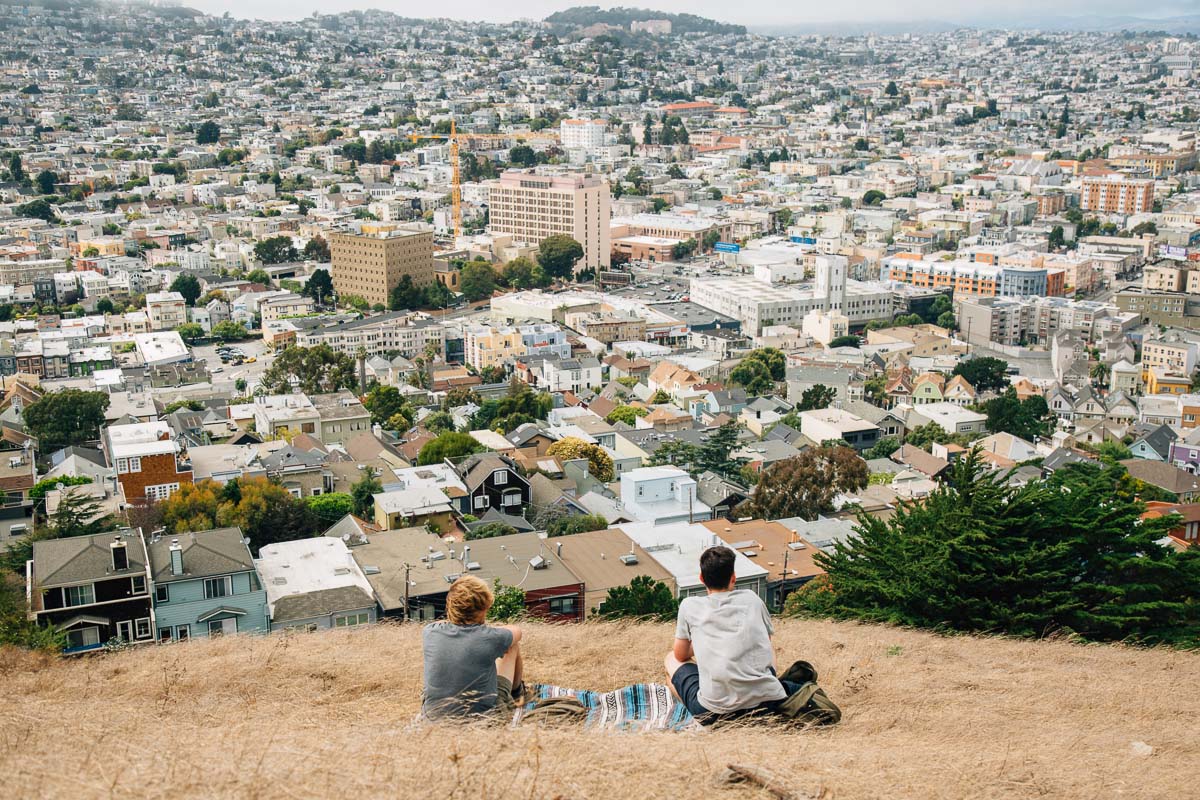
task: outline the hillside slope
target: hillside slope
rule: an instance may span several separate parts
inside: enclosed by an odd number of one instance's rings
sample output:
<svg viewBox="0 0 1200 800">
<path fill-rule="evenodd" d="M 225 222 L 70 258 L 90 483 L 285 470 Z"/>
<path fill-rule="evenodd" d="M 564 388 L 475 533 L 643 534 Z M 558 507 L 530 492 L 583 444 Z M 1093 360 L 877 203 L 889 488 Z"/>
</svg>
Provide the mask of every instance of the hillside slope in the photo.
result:
<svg viewBox="0 0 1200 800">
<path fill-rule="evenodd" d="M 10 797 L 450 797 L 593 798 L 766 797 L 760 790 L 708 788 L 714 774 L 731 761 L 771 767 L 804 793 L 825 789 L 835 798 L 1194 797 L 1195 763 L 1192 749 L 1200 698 L 1194 679 L 1200 654 L 938 636 L 889 628 L 788 620 L 776 636 L 784 659 L 807 657 L 821 669 L 822 683 L 846 714 L 836 729 L 788 732 L 748 727 L 689 734 L 586 734 L 566 730 L 463 728 L 414 724 L 420 689 L 420 629 L 389 626 L 288 637 L 230 638 L 66 662 L 13 650 L 0 651 L 0 774 Z M 604 690 L 638 680 L 656 680 L 672 631 L 668 625 L 591 624 L 580 626 L 527 626 L 526 653 L 530 679 Z"/>
</svg>

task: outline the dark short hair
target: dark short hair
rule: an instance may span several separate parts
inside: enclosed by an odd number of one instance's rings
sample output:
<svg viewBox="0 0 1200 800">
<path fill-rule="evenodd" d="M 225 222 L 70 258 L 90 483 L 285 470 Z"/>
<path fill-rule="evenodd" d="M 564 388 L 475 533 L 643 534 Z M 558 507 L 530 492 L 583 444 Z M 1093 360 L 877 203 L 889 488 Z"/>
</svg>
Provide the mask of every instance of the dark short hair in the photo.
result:
<svg viewBox="0 0 1200 800">
<path fill-rule="evenodd" d="M 700 557 L 700 572 L 702 581 L 707 588 L 714 589 L 727 589 L 734 573 L 735 555 L 734 551 L 724 546 L 713 546 L 705 550 Z"/>
</svg>

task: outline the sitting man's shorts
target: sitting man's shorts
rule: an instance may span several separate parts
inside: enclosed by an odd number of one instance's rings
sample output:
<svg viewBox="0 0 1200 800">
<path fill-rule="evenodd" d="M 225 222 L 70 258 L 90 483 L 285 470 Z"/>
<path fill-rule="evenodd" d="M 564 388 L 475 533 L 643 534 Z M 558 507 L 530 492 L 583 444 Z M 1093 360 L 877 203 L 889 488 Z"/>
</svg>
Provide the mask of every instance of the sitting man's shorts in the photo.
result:
<svg viewBox="0 0 1200 800">
<path fill-rule="evenodd" d="M 494 714 L 501 717 L 510 716 L 515 709 L 516 705 L 513 695 L 513 688 L 511 682 L 505 676 L 499 675 L 497 678 L 497 689 L 496 704 L 493 710 Z"/>
<path fill-rule="evenodd" d="M 697 663 L 689 662 L 683 664 L 676 670 L 671 679 L 672 686 L 685 707 L 701 724 L 710 725 L 720 720 L 727 720 L 760 712 L 771 711 L 782 701 L 770 701 L 759 706 L 726 713 L 711 712 L 702 705 L 699 699 L 700 679 Z M 781 681 L 786 692 L 790 694 L 800 688 L 797 684 Z"/>
</svg>

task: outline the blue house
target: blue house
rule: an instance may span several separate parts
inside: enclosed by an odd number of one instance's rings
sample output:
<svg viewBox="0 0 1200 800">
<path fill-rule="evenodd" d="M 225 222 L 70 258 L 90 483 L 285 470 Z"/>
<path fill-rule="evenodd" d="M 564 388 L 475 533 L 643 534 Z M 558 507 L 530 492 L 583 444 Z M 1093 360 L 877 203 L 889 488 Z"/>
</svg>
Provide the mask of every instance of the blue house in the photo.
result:
<svg viewBox="0 0 1200 800">
<path fill-rule="evenodd" d="M 147 543 L 154 591 L 153 602 L 157 638 L 160 643 L 199 637 L 244 633 L 265 633 L 269 631 L 266 593 L 261 584 L 248 547 L 239 528 L 223 528 L 154 539 Z"/>
</svg>

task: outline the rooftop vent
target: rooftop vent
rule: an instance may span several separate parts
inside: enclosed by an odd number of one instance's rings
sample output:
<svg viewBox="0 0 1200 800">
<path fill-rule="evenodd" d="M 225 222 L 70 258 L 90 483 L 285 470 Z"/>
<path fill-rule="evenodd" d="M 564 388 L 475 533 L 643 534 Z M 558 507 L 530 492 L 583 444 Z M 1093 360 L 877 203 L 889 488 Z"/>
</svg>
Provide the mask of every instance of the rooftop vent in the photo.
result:
<svg viewBox="0 0 1200 800">
<path fill-rule="evenodd" d="M 365 575 L 377 575 L 381 573 L 380 567 L 376 566 L 363 566 L 362 570 Z"/>
<path fill-rule="evenodd" d="M 279 576 L 281 577 L 274 577 L 271 584 L 279 586 L 286 585 L 287 581 L 286 577 Z"/>
<path fill-rule="evenodd" d="M 477 571 L 481 569 L 480 563 L 472 561 L 466 564 L 466 569 L 469 571 Z"/>
<path fill-rule="evenodd" d="M 530 559 L 529 563 L 531 568 L 535 570 L 545 569 L 549 567 L 549 562 L 543 557 L 539 555 Z"/>
<path fill-rule="evenodd" d="M 624 565 L 629 566 L 637 565 L 639 563 L 638 558 L 635 554 L 630 553 L 620 556 L 620 560 Z"/>
<path fill-rule="evenodd" d="M 807 548 L 806 543 L 797 541 L 799 542 L 793 542 L 788 544 L 788 548 L 791 550 L 802 550 Z"/>
<path fill-rule="evenodd" d="M 444 576 L 447 583 L 453 584 L 461 575 L 460 573 L 455 573 L 453 574 L 449 574 Z"/>
</svg>

